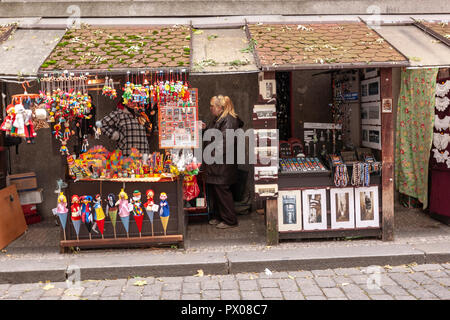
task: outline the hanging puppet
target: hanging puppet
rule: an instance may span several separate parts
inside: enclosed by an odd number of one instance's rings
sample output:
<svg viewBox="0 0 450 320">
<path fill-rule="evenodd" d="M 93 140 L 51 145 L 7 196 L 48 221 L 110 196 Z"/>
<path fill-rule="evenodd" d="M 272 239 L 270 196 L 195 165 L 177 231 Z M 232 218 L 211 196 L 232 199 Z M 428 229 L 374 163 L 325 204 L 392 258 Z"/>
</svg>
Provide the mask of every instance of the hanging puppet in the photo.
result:
<svg viewBox="0 0 450 320">
<path fill-rule="evenodd" d="M 106 215 L 110 217 L 114 232 L 114 238 L 116 238 L 116 222 L 118 209 L 116 204 L 115 195 L 111 193 L 109 194 L 108 194 L 107 198 Z"/>
<path fill-rule="evenodd" d="M 55 214 L 58 215 L 59 219 L 61 223 L 61 227 L 63 228 L 64 234 L 64 240 L 66 240 L 66 234 L 65 230 L 67 218 L 68 209 L 67 206 L 67 200 L 63 192 L 60 192 L 60 193 L 57 200 L 57 206 L 54 210 Z"/>
<path fill-rule="evenodd" d="M 22 104 L 17 104 L 14 109 L 15 111 L 15 117 L 14 121 L 12 125 L 13 126 L 12 133 L 14 130 L 14 135 L 20 136 L 21 137 L 25 137 L 25 110 Z"/>
<path fill-rule="evenodd" d="M 159 211 L 160 218 L 164 231 L 164 235 L 166 235 L 166 232 L 169 219 L 170 215 L 169 205 L 167 201 L 167 196 L 164 192 L 160 194 L 160 213 Z"/>
<path fill-rule="evenodd" d="M 7 116 L 5 117 L 3 122 L 0 128 L 1 128 L 1 130 L 5 131 L 7 135 L 11 135 L 11 130 L 12 132 L 13 125 L 15 118 L 15 112 L 14 105 L 10 104 L 12 105 L 8 105 L 8 106 L 6 109 Z"/>
<path fill-rule="evenodd" d="M 130 204 L 128 200 L 128 195 L 122 188 L 119 194 L 119 199 L 116 203 L 116 206 L 118 206 L 119 214 L 120 217 L 123 225 L 127 233 L 127 237 L 129 237 L 129 222 L 130 208 Z"/>
<path fill-rule="evenodd" d="M 71 204 L 72 202 L 71 209 L 71 217 L 72 223 L 76 232 L 77 238 L 78 241 L 79 239 L 79 233 L 81 222 L 81 212 L 80 199 L 77 195 L 73 195 L 72 197 Z"/>
<path fill-rule="evenodd" d="M 34 144 L 35 142 L 35 138 L 37 135 L 34 129 L 34 125 L 32 120 L 33 114 L 32 110 L 25 110 L 24 113 L 24 132 L 26 141 L 29 145 L 30 143 Z"/>
<path fill-rule="evenodd" d="M 90 196 L 83 196 L 81 201 L 82 203 L 81 208 L 81 212 L 82 222 L 84 223 L 88 230 L 90 239 L 91 239 L 91 231 L 93 226 L 94 220 L 93 213 L 91 207 L 92 197 Z"/>
<path fill-rule="evenodd" d="M 141 193 L 137 190 L 136 189 L 133 193 L 133 197 L 131 202 L 132 204 L 133 216 L 136 222 L 139 231 L 140 237 L 141 235 L 142 225 L 144 214 L 144 212 L 142 208 L 141 197 Z"/>
<path fill-rule="evenodd" d="M 152 236 L 154 236 L 153 219 L 154 221 L 154 213 L 158 211 L 158 207 L 154 202 L 154 191 L 151 189 L 150 189 L 146 191 L 147 202 L 144 205 L 145 208 L 148 216 L 151 223 L 152 232 Z"/>
<path fill-rule="evenodd" d="M 99 228 L 100 233 L 102 234 L 102 238 L 103 238 L 104 232 L 104 226 L 105 214 L 103 210 L 102 205 L 101 195 L 99 194 L 97 194 L 93 203 L 94 203 L 94 207 L 96 220 L 96 224 Z"/>
</svg>

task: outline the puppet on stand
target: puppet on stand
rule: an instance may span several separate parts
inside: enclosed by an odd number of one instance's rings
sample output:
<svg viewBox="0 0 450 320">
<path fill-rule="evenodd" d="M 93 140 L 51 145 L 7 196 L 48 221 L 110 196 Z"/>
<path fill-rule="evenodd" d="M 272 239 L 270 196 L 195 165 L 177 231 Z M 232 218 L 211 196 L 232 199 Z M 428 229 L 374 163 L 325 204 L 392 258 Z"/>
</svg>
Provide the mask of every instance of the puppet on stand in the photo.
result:
<svg viewBox="0 0 450 320">
<path fill-rule="evenodd" d="M 95 198 L 94 205 L 95 214 L 96 220 L 96 224 L 99 228 L 100 233 L 102 234 L 102 238 L 104 238 L 104 226 L 105 214 L 103 210 L 102 205 L 101 195 L 99 194 L 97 194 Z"/>
<path fill-rule="evenodd" d="M 60 192 L 60 193 L 57 200 L 57 206 L 54 210 L 54 213 L 58 216 L 61 223 L 61 227 L 63 228 L 64 236 L 64 240 L 66 240 L 66 234 L 65 230 L 67 218 L 68 209 L 67 206 L 67 200 L 63 192 Z"/>
<path fill-rule="evenodd" d="M 128 195 L 122 188 L 119 194 L 119 199 L 116 204 L 117 207 L 118 205 L 119 215 L 120 217 L 123 225 L 127 233 L 127 237 L 129 237 L 129 222 L 130 208 L 130 204 L 128 200 Z"/>
<path fill-rule="evenodd" d="M 116 238 L 116 222 L 118 209 L 116 203 L 116 199 L 114 194 L 110 193 L 111 194 L 108 194 L 107 198 L 106 215 L 109 216 L 113 227 L 114 233 L 114 238 Z"/>
<path fill-rule="evenodd" d="M 90 239 L 92 239 L 91 235 L 91 231 L 93 226 L 94 220 L 93 213 L 91 207 L 92 197 L 90 196 L 83 196 L 82 199 L 81 212 L 82 222 L 84 223 L 88 230 Z"/>
<path fill-rule="evenodd" d="M 76 232 L 77 238 L 78 241 L 79 239 L 79 234 L 81 222 L 81 211 L 80 200 L 78 196 L 79 195 L 73 195 L 72 197 L 71 204 L 72 202 L 71 209 L 71 217 L 72 223 Z"/>
<path fill-rule="evenodd" d="M 133 193 L 133 197 L 131 202 L 132 204 L 133 216 L 136 222 L 139 232 L 141 238 L 142 222 L 143 224 L 144 213 L 142 208 L 141 197 L 141 193 L 137 190 L 136 189 Z"/>
<path fill-rule="evenodd" d="M 168 202 L 167 201 L 167 196 L 164 192 L 160 194 L 160 209 L 159 215 L 160 213 L 160 218 L 164 231 L 164 235 L 166 235 L 166 232 L 169 219 L 170 215 L 170 211 Z"/>
<path fill-rule="evenodd" d="M 152 232 L 152 236 L 154 236 L 153 219 L 154 221 L 154 213 L 158 211 L 158 207 L 154 202 L 154 191 L 151 189 L 150 189 L 146 191 L 147 201 L 144 205 L 145 208 L 148 216 L 151 223 Z"/>
</svg>

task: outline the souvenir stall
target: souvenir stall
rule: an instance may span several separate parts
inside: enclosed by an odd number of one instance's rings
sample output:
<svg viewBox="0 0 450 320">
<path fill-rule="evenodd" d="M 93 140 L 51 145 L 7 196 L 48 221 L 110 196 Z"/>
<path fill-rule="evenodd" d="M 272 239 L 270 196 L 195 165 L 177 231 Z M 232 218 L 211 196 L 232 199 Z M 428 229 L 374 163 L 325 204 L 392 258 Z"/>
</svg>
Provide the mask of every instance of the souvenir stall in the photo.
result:
<svg viewBox="0 0 450 320">
<path fill-rule="evenodd" d="M 61 160 L 67 162 L 67 176 L 58 185 L 58 203 L 53 212 L 60 219 L 62 230 L 61 250 L 66 250 L 70 247 L 88 248 L 141 246 L 163 244 L 183 245 L 186 227 L 183 198 L 186 194 L 195 198 L 196 177 L 200 166 L 193 154 L 192 149 L 198 147 L 199 141 L 197 126 L 198 116 L 197 107 L 197 90 L 189 87 L 186 70 L 175 70 L 129 72 L 124 76 L 78 73 L 45 74 L 40 78 L 41 88 L 39 98 L 54 138 L 60 146 Z M 88 88 L 91 83 L 102 84 L 102 95 L 117 101 L 121 107 L 102 118 L 96 118 Z M 103 135 L 116 142 L 116 150 L 110 150 L 101 145 L 90 146 L 88 138 L 98 139 Z M 150 151 L 149 139 L 153 133 L 158 136 L 158 150 Z M 190 183 L 183 183 L 185 179 Z"/>
<path fill-rule="evenodd" d="M 267 232 L 267 243 L 275 244 L 284 239 L 338 238 L 347 237 L 387 237 L 383 232 L 384 219 L 389 219 L 389 211 L 383 211 L 383 200 L 388 200 L 388 193 L 383 197 L 382 169 L 387 171 L 389 167 L 384 167 L 383 159 L 389 159 L 389 147 L 381 151 L 384 125 L 382 120 L 392 116 L 392 96 L 386 83 L 384 93 L 380 75 L 385 74 L 385 80 L 389 82 L 390 69 L 375 69 L 354 69 L 324 72 L 330 79 L 329 88 L 320 88 L 322 92 L 329 91 L 332 99 L 328 105 L 314 106 L 318 113 L 325 110 L 322 122 L 313 122 L 300 118 L 302 125 L 299 129 L 295 127 L 292 103 L 288 103 L 287 111 L 281 112 L 278 105 L 283 99 L 274 88 L 279 88 L 279 79 L 274 72 L 265 72 L 260 74 L 260 104 L 254 106 L 253 119 L 256 137 L 255 194 L 265 201 Z M 280 119 L 290 119 L 290 132 L 300 132 L 299 136 L 286 136 L 278 140 L 276 128 L 280 128 L 280 135 L 288 130 L 281 128 Z M 276 103 L 266 103 L 275 97 Z M 280 84 L 285 87 L 291 84 Z"/>
</svg>

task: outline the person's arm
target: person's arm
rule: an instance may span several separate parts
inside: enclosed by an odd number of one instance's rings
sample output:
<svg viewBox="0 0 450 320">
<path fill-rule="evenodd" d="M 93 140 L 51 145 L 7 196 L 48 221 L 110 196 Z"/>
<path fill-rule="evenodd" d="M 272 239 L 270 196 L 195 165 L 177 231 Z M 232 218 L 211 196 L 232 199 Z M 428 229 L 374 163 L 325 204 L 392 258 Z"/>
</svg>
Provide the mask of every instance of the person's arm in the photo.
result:
<svg viewBox="0 0 450 320">
<path fill-rule="evenodd" d="M 117 134 L 113 134 L 118 131 L 118 123 L 119 119 L 117 111 L 112 111 L 109 115 L 105 116 L 102 120 L 98 121 L 100 122 L 100 127 L 102 131 L 105 135 L 111 139 L 116 140 L 118 139 L 114 139 Z"/>
</svg>

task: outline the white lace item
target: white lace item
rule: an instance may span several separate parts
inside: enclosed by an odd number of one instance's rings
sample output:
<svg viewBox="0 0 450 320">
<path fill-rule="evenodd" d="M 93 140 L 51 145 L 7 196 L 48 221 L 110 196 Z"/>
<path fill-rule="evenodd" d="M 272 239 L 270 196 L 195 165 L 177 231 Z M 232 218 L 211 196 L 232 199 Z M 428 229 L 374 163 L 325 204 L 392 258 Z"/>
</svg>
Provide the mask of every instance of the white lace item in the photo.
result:
<svg viewBox="0 0 450 320">
<path fill-rule="evenodd" d="M 446 151 L 442 153 L 438 150 L 436 148 L 432 150 L 434 152 L 434 156 L 432 156 L 436 159 L 437 163 L 443 163 L 449 160 L 449 153 L 450 152 Z"/>
<path fill-rule="evenodd" d="M 444 84 L 438 83 L 436 85 L 436 95 L 439 97 L 443 97 L 448 94 L 448 93 L 450 90 L 450 80 L 447 80 Z"/>
<path fill-rule="evenodd" d="M 442 112 L 446 110 L 446 109 L 450 103 L 450 99 L 448 97 L 444 96 L 443 98 L 439 97 L 436 97 L 436 99 L 435 106 L 437 110 Z"/>
<path fill-rule="evenodd" d="M 434 125 L 437 130 L 440 131 L 448 129 L 450 124 L 450 117 L 448 116 L 446 116 L 442 119 L 440 119 L 438 115 L 435 115 L 435 123 Z"/>
<path fill-rule="evenodd" d="M 446 149 L 450 140 L 450 135 L 448 134 L 437 133 L 433 133 L 433 144 L 437 149 L 442 150 Z"/>
</svg>

